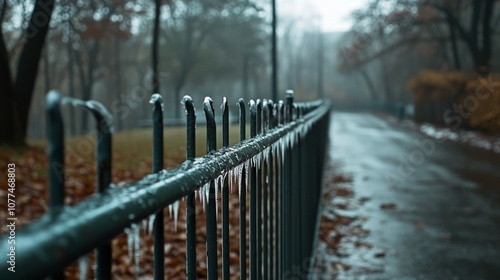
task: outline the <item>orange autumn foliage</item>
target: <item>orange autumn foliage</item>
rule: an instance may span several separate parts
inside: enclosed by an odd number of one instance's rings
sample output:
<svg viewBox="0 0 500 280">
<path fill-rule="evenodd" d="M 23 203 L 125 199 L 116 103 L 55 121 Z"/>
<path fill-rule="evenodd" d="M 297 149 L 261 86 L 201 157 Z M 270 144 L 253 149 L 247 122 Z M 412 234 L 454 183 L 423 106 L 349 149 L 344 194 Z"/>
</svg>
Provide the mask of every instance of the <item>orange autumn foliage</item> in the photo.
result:
<svg viewBox="0 0 500 280">
<path fill-rule="evenodd" d="M 446 120 L 448 116 L 454 116 L 462 118 L 460 123 L 462 128 L 474 129 L 496 133 L 500 132 L 500 74 L 491 74 L 485 77 L 470 74 L 466 74 L 457 71 L 448 73 L 433 71 L 422 71 L 408 83 L 408 87 L 413 93 L 415 105 L 415 119 L 419 122 L 428 122 L 443 125 L 451 125 Z M 462 110 L 462 115 L 458 110 Z"/>
</svg>

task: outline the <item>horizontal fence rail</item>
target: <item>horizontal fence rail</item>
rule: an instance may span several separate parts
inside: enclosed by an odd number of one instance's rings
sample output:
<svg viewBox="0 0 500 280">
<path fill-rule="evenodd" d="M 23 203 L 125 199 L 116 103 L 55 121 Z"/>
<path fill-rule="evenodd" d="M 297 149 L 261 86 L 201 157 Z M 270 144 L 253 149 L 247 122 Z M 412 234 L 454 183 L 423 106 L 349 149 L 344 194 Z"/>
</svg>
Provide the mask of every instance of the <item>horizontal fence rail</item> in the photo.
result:
<svg viewBox="0 0 500 280">
<path fill-rule="evenodd" d="M 186 161 L 175 168 L 163 170 L 163 102 L 159 93 L 151 97 L 153 128 L 153 173 L 140 180 L 118 187 L 111 182 L 112 121 L 106 108 L 96 101 L 82 101 L 61 96 L 57 91 L 48 92 L 46 100 L 49 145 L 48 149 L 49 161 L 50 209 L 42 218 L 19 230 L 16 235 L 16 273 L 7 271 L 8 260 L 4 254 L 0 266 L 0 279 L 64 279 L 64 268 L 95 250 L 96 254 L 95 274 L 97 279 L 112 279 L 112 239 L 124 232 L 138 231 L 141 221 L 151 220 L 154 237 L 154 279 L 163 279 L 166 269 L 164 262 L 164 223 L 163 210 L 167 207 L 173 211 L 176 219 L 180 200 L 186 199 L 186 279 L 196 279 L 196 254 L 207 254 L 207 279 L 229 278 L 232 272 L 230 268 L 230 244 L 239 244 L 239 279 L 284 279 L 307 276 L 316 233 L 318 209 L 329 118 L 330 103 L 326 101 L 294 103 L 292 91 L 287 91 L 285 101 L 257 100 L 248 102 L 248 111 L 244 99 L 238 99 L 240 143 L 229 147 L 229 102 L 224 98 L 221 109 L 222 147 L 217 149 L 216 113 L 212 99 L 206 97 L 202 108 L 206 119 L 206 156 L 195 158 L 196 141 L 195 137 L 196 117 L 193 99 L 186 95 L 182 102 L 186 111 Z M 97 129 L 96 166 L 97 186 L 95 195 L 73 206 L 64 206 L 64 133 L 61 106 L 68 103 L 90 110 L 96 119 Z M 237 182 L 239 194 L 239 240 L 231 240 L 229 233 L 229 185 Z M 196 195 L 202 199 L 206 218 L 206 252 L 196 252 Z M 8 235 L 1 237 L 1 252 L 8 252 Z M 217 239 L 217 220 L 221 221 L 221 240 Z M 250 121 L 250 138 L 246 139 L 247 114 Z M 219 241 L 223 245 L 219 256 L 217 245 Z M 245 224 L 249 212 L 249 229 Z M 219 271 L 218 257 L 223 261 Z M 220 188 L 221 203 L 217 201 Z M 247 233 L 249 242 L 247 251 Z"/>
</svg>

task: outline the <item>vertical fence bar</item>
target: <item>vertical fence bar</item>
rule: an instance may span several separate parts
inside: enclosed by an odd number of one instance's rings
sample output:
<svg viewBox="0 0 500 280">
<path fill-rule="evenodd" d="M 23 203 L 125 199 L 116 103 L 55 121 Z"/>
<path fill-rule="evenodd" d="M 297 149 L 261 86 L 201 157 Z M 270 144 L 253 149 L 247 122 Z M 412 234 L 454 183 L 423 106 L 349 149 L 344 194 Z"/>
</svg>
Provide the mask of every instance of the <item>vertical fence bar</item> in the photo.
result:
<svg viewBox="0 0 500 280">
<path fill-rule="evenodd" d="M 188 280 L 196 280 L 196 215 L 195 192 L 189 194 L 187 198 L 186 221 L 186 271 L 187 269 L 186 276 Z M 196 117 L 194 103 L 191 97 L 186 95 L 183 99 L 182 102 L 186 111 L 186 158 L 191 161 L 194 160 L 196 152 L 195 132 L 196 122 Z"/>
<path fill-rule="evenodd" d="M 269 245 L 269 279 L 275 279 L 274 274 L 274 237 L 275 222 L 274 217 L 274 188 L 275 184 L 274 180 L 275 176 L 273 167 L 274 165 L 274 155 L 272 147 L 270 147 L 270 151 L 268 165 L 268 181 L 269 203 L 269 230 L 268 235 Z M 272 100 L 268 100 L 268 128 L 273 129 L 275 125 L 274 113 L 273 112 L 274 108 Z"/>
<path fill-rule="evenodd" d="M 286 221 L 285 212 L 285 177 L 286 172 L 284 164 L 286 155 L 285 146 L 284 140 L 281 144 L 283 146 L 280 152 L 280 160 L 278 160 L 279 169 L 280 169 L 279 208 L 279 213 L 280 221 L 279 226 L 280 230 L 279 239 L 279 246 L 280 250 L 279 257 L 279 277 L 276 279 L 282 279 L 284 271 L 285 261 L 285 252 L 286 250 L 285 245 L 286 241 L 285 232 L 285 219 Z M 283 101 L 280 100 L 278 105 L 279 109 L 279 122 L 282 126 L 285 122 L 285 116 L 284 111 L 285 107 Z"/>
<path fill-rule="evenodd" d="M 207 250 L 207 264 L 208 280 L 216 280 L 218 276 L 217 267 L 217 233 L 216 216 L 215 185 L 213 179 L 209 186 L 209 197 L 205 204 L 206 216 L 206 228 Z M 206 148 L 207 154 L 216 149 L 216 131 L 215 112 L 213 106 L 213 100 L 206 96 L 204 103 L 204 108 L 207 124 L 207 139 Z"/>
<path fill-rule="evenodd" d="M 64 185 L 65 181 L 64 170 L 64 126 L 60 109 L 61 99 L 62 101 L 61 95 L 55 91 L 50 91 L 46 97 L 47 128 L 48 142 L 48 152 L 49 162 L 48 177 L 50 189 L 49 203 L 51 212 L 54 212 L 60 209 L 64 206 Z M 64 279 L 64 268 L 60 271 L 55 273 L 51 276 L 51 279 L 56 280 Z"/>
<path fill-rule="evenodd" d="M 275 265 L 273 279 L 280 279 L 279 269 L 280 267 L 280 225 L 281 221 L 280 210 L 280 192 L 281 186 L 280 177 L 279 162 L 281 161 L 280 156 L 279 148 L 278 148 L 274 157 L 274 162 L 273 160 L 274 168 L 273 172 L 275 173 L 274 177 L 275 181 L 274 190 L 274 211 L 275 221 L 274 244 L 274 259 L 275 259 L 274 263 Z M 277 104 L 275 104 L 276 110 L 277 108 Z"/>
<path fill-rule="evenodd" d="M 313 235 L 308 227 L 308 225 L 311 223 L 307 220 L 311 219 L 316 220 L 311 214 L 311 210 L 313 207 L 312 201 L 310 199 L 310 192 L 308 188 L 307 180 L 306 178 L 310 175 L 313 170 L 310 170 L 311 167 L 307 163 L 312 161 L 308 148 L 313 147 L 313 143 L 310 142 L 308 136 L 309 132 L 300 139 L 301 143 L 300 153 L 301 163 L 300 161 L 301 169 L 300 179 L 301 191 L 302 195 L 300 197 L 302 206 L 301 213 L 301 226 L 302 238 L 308 241 L 301 244 L 302 248 L 302 259 L 311 257 L 308 251 L 312 242 Z M 306 111 L 304 107 L 299 107 L 299 111 L 302 117 L 303 117 Z M 309 270 L 309 261 L 307 267 L 303 268 L 307 271 Z"/>
<path fill-rule="evenodd" d="M 282 251 L 281 278 L 283 278 L 286 270 L 287 270 L 288 256 L 289 258 L 288 238 L 290 233 L 288 227 L 287 220 L 288 222 L 288 203 L 287 199 L 288 191 L 287 185 L 289 184 L 289 174 L 287 165 L 288 157 L 287 142 L 286 144 L 287 139 L 285 138 L 282 143 L 283 147 L 282 152 L 281 171 L 282 169 L 281 177 L 282 175 L 281 183 L 282 181 L 281 190 L 281 206 L 282 224 L 281 228 L 282 246 L 281 245 Z M 287 119 L 283 118 L 283 123 L 286 124 L 286 120 Z M 283 106 L 283 110 L 285 110 L 285 106 Z"/>
<path fill-rule="evenodd" d="M 305 258 L 305 248 L 310 241 L 306 233 L 304 226 L 307 221 L 303 220 L 308 207 L 315 207 L 311 205 L 307 205 L 308 202 L 305 197 L 307 193 L 305 188 L 304 179 L 307 175 L 307 168 L 306 161 L 307 159 L 304 155 L 303 151 L 307 149 L 305 138 L 299 133 L 297 147 L 298 145 L 299 169 L 299 175 L 298 189 L 299 193 L 298 198 L 300 206 L 299 209 L 299 225 L 298 229 L 299 233 L 299 238 L 301 242 L 299 246 L 299 261 L 303 262 L 299 264 L 302 265 Z M 297 108 L 297 114 L 298 118 L 302 118 L 303 114 L 302 105 L 298 103 Z"/>
<path fill-rule="evenodd" d="M 284 108 L 284 103 L 281 99 L 278 103 L 279 115 L 279 124 L 282 125 L 285 123 Z"/>
<path fill-rule="evenodd" d="M 263 181 L 262 190 L 263 194 L 262 201 L 262 205 L 263 213 L 262 211 L 263 232 L 262 236 L 263 240 L 262 244 L 263 250 L 262 254 L 263 258 L 263 279 L 268 279 L 268 229 L 269 231 L 268 222 L 268 183 L 268 165 L 266 157 L 264 155 L 263 164 Z M 268 102 L 265 98 L 262 103 L 263 134 L 266 134 L 269 128 L 269 113 Z M 264 150 L 264 154 L 266 153 Z"/>
<path fill-rule="evenodd" d="M 294 234 L 292 224 L 292 193 L 293 191 L 291 187 L 292 186 L 291 159 L 292 153 L 291 151 L 293 143 L 290 142 L 288 143 L 289 147 L 285 153 L 285 179 L 286 179 L 284 187 L 285 189 L 285 223 L 286 233 L 285 231 L 286 242 L 285 246 L 286 250 L 285 257 L 286 257 L 285 268 L 285 273 L 290 271 L 292 266 L 292 262 L 294 250 L 292 241 L 294 237 Z M 287 89 L 286 96 L 286 114 L 285 118 L 287 123 L 290 123 L 293 119 L 292 113 L 293 103 L 293 91 Z M 293 139 L 289 138 L 289 142 Z"/>
<path fill-rule="evenodd" d="M 257 279 L 257 239 L 256 232 L 257 226 L 256 222 L 257 212 L 257 205 L 256 187 L 257 183 L 256 166 L 252 165 L 250 175 L 250 279 Z M 257 133 L 257 108 L 255 102 L 251 99 L 249 103 L 250 111 L 250 134 L 251 138 L 256 137 Z"/>
<path fill-rule="evenodd" d="M 301 244 L 306 241 L 301 239 L 300 230 L 300 226 L 301 222 L 300 217 L 300 210 L 302 206 L 300 204 L 300 161 L 300 138 L 295 135 L 294 138 L 294 145 L 292 149 L 292 157 L 291 161 L 292 169 L 291 189 L 292 201 L 291 211 L 293 219 L 293 224 L 292 222 L 293 230 L 292 228 L 293 236 L 292 244 L 293 250 L 293 259 L 292 266 L 301 266 Z M 293 106 L 292 113 L 296 113 L 297 111 L 294 103 Z M 296 119 L 300 118 L 296 114 Z"/>
<path fill-rule="evenodd" d="M 239 184 L 239 191 L 240 213 L 239 217 L 240 235 L 240 277 L 241 280 L 246 280 L 246 177 L 246 171 L 243 167 Z M 239 110 L 240 141 L 245 140 L 246 136 L 246 121 L 245 102 L 241 97 L 238 102 Z"/>
<path fill-rule="evenodd" d="M 48 176 L 50 188 L 50 210 L 55 211 L 63 206 L 64 206 L 64 184 L 65 180 L 64 171 L 64 126 L 60 109 L 61 99 L 62 101 L 61 95 L 55 91 L 51 91 L 47 94 L 46 101 L 46 108 L 48 120 L 47 123 L 48 145 L 49 165 Z"/>
<path fill-rule="evenodd" d="M 223 184 L 222 197 L 222 265 L 223 273 L 222 275 L 224 280 L 228 280 L 229 278 L 230 267 L 229 262 L 229 189 L 228 182 L 233 179 L 229 176 L 225 176 Z M 222 144 L 223 148 L 229 147 L 229 110 L 227 100 L 224 96 L 223 101 L 221 108 L 222 110 Z"/>
<path fill-rule="evenodd" d="M 257 185 L 256 183 L 257 196 L 256 200 L 257 204 L 257 219 L 256 223 L 257 227 L 257 232 L 256 234 L 257 238 L 256 242 L 257 246 L 257 273 L 258 279 L 262 279 L 262 210 L 263 212 L 262 205 L 263 207 L 262 198 L 262 162 L 264 161 L 261 156 L 261 160 L 257 164 L 256 170 L 257 174 Z M 256 103 L 257 109 L 257 134 L 262 134 L 262 100 L 258 99 Z"/>
<path fill-rule="evenodd" d="M 97 192 L 102 193 L 109 187 L 111 181 L 111 162 L 112 136 L 111 132 L 112 128 L 111 119 L 111 115 L 103 105 L 95 101 L 86 101 L 86 108 L 92 112 L 97 123 L 97 133 L 96 162 Z M 97 247 L 96 254 L 96 271 L 97 279 L 111 279 L 112 253 L 111 242 L 108 242 Z"/>
<path fill-rule="evenodd" d="M 300 147 L 301 149 L 300 143 L 301 143 L 299 135 L 296 135 L 294 148 L 292 150 L 292 194 L 293 200 L 292 204 L 294 221 L 293 225 L 294 229 L 295 239 L 293 243 L 295 249 L 293 266 L 301 266 L 301 258 L 302 254 L 301 251 L 302 246 L 301 245 L 303 241 L 301 238 L 300 231 L 301 220 L 300 219 L 301 211 L 300 197 L 301 193 L 300 188 Z M 294 106 L 297 104 L 293 104 L 294 112 L 298 114 L 296 114 L 296 119 L 300 119 L 297 108 Z"/>
<path fill-rule="evenodd" d="M 160 94 L 156 93 L 152 95 L 150 102 L 153 106 L 153 173 L 156 173 L 162 170 L 164 165 L 163 158 L 164 151 L 163 148 L 163 102 Z M 154 238 L 154 256 L 153 260 L 154 264 L 154 270 L 153 275 L 155 280 L 164 279 L 164 222 L 163 209 L 156 213 L 153 226 Z"/>
<path fill-rule="evenodd" d="M 279 191 L 280 187 L 280 172 L 279 168 L 280 154 L 280 150 L 279 145 L 274 158 L 273 164 L 274 166 L 274 177 L 275 181 L 274 188 L 274 214 L 275 218 L 274 247 L 274 265 L 275 263 L 274 273 L 272 276 L 273 279 L 280 279 L 279 269 L 280 253 L 280 212 L 279 214 L 280 206 L 280 195 Z M 275 126 L 279 126 L 279 102 L 274 104 L 275 118 Z"/>
</svg>

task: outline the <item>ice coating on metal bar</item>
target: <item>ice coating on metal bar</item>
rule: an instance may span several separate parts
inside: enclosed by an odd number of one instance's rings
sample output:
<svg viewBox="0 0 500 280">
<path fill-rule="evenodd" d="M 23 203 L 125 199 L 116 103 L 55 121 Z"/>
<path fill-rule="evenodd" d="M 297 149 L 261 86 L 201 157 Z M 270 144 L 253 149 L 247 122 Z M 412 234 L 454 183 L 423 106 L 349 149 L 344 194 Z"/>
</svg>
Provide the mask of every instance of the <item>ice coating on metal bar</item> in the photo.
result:
<svg viewBox="0 0 500 280">
<path fill-rule="evenodd" d="M 235 172 L 233 174 L 236 178 L 233 179 L 234 181 L 235 179 L 238 184 L 238 194 L 240 199 L 241 197 L 241 187 L 243 182 L 242 181 L 242 175 L 245 163 L 241 163 L 243 164 L 238 165 Z"/>
<path fill-rule="evenodd" d="M 210 182 L 209 182 L 205 184 L 200 188 L 200 196 L 202 201 L 203 211 L 205 211 L 205 204 L 208 203 L 209 192 L 210 186 Z"/>
<path fill-rule="evenodd" d="M 155 103 L 159 102 L 161 107 L 161 110 L 164 111 L 164 106 L 162 96 L 158 93 L 154 93 L 151 97 L 149 103 L 154 105 Z"/>
<path fill-rule="evenodd" d="M 247 186 L 250 186 L 250 172 L 251 160 L 247 160 L 245 163 L 245 172 L 246 178 L 245 176 L 246 180 L 246 191 L 248 194 L 249 187 Z"/>
<path fill-rule="evenodd" d="M 223 97 L 223 100 L 221 106 L 222 114 L 224 113 L 227 106 L 226 107 L 227 101 L 226 97 Z"/>
<path fill-rule="evenodd" d="M 143 228 L 144 233 L 147 233 L 148 227 L 148 222 L 145 218 L 143 221 L 142 219 L 141 225 L 142 230 Z"/>
<path fill-rule="evenodd" d="M 260 168 L 261 168 L 261 162 L 263 154 L 263 152 L 260 153 L 256 155 L 252 158 L 253 164 L 255 167 Z"/>
<path fill-rule="evenodd" d="M 219 181 L 221 181 L 223 180 L 220 180 L 221 176 L 220 174 L 214 181 L 215 193 L 215 198 L 216 206 L 215 210 L 216 214 L 216 222 L 218 218 L 218 193 L 219 185 Z M 222 185 L 222 182 L 221 183 Z"/>
<path fill-rule="evenodd" d="M 79 99 L 70 97 L 62 97 L 61 100 L 61 104 L 64 105 L 70 104 L 70 105 L 75 107 L 80 106 L 84 106 L 86 105 L 85 102 Z"/>
<path fill-rule="evenodd" d="M 283 164 L 284 164 L 285 158 L 285 152 L 287 148 L 287 142 L 285 138 L 283 137 L 279 139 L 279 144 L 281 152 L 280 155 L 282 163 Z"/>
<path fill-rule="evenodd" d="M 86 255 L 81 257 L 80 257 L 78 261 L 79 267 L 79 271 L 80 275 L 79 279 L 82 280 L 86 280 L 87 276 L 88 264 L 88 256 Z"/>
<path fill-rule="evenodd" d="M 113 122 L 113 117 L 112 115 L 103 104 L 97 101 L 93 100 L 90 100 L 85 102 L 85 106 L 90 110 L 96 114 L 100 115 L 105 121 L 110 131 L 108 132 L 112 132 L 114 131 Z"/>
<path fill-rule="evenodd" d="M 134 257 L 135 275 L 135 279 L 139 279 L 140 265 L 140 229 L 138 225 L 134 224 L 133 223 L 132 228 L 134 239 Z"/>
<path fill-rule="evenodd" d="M 125 228 L 124 232 L 126 233 L 127 237 L 127 246 L 129 261 L 133 260 L 132 259 L 133 251 L 133 241 L 134 241 L 132 232 L 130 228 Z"/>
<path fill-rule="evenodd" d="M 181 103 L 185 109 L 185 113 L 188 114 L 188 105 L 193 107 L 193 112 L 196 112 L 196 109 L 195 109 L 192 97 L 188 95 L 186 95 L 182 98 Z"/>
<path fill-rule="evenodd" d="M 264 149 L 263 153 L 264 157 L 264 161 L 265 163 L 269 162 L 269 158 L 271 150 L 271 147 L 268 147 Z"/>
<path fill-rule="evenodd" d="M 231 169 L 225 174 L 227 174 L 229 189 L 230 189 L 230 193 L 232 193 L 233 179 L 233 169 Z M 223 187 L 225 187 L 224 185 Z"/>
<path fill-rule="evenodd" d="M 212 108 L 213 110 L 213 100 L 208 96 L 207 95 L 204 99 L 204 104 L 210 104 L 210 105 Z"/>
<path fill-rule="evenodd" d="M 179 207 L 179 200 L 178 200 L 173 203 L 174 219 L 174 226 L 176 232 L 177 230 L 178 219 Z"/>
<path fill-rule="evenodd" d="M 205 201 L 208 205 L 209 202 L 209 198 L 210 186 L 211 185 L 209 181 L 205 186 Z"/>
<path fill-rule="evenodd" d="M 152 234 L 153 232 L 153 226 L 155 218 L 155 216 L 157 215 L 153 214 L 149 216 L 148 221 L 148 230 L 149 234 Z"/>
</svg>

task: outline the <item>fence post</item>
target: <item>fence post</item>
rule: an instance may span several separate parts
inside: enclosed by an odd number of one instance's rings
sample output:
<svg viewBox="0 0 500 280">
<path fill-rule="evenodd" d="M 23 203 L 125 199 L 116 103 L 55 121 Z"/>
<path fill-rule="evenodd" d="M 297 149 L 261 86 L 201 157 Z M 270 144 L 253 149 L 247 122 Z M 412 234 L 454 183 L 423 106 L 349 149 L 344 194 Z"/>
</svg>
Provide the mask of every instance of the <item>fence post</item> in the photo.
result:
<svg viewBox="0 0 500 280">
<path fill-rule="evenodd" d="M 262 165 L 263 161 L 261 156 L 261 160 L 257 164 L 256 169 L 257 177 L 256 184 L 257 196 L 256 200 L 257 204 L 257 218 L 256 222 L 257 228 L 257 232 L 256 234 L 257 238 L 256 242 L 257 246 L 257 271 L 258 279 L 262 279 L 262 265 L 263 253 L 262 222 L 263 205 L 262 200 L 262 178 L 263 180 L 262 171 Z M 262 114 L 263 100 L 258 99 L 256 103 L 257 109 L 257 133 L 259 136 L 262 132 L 263 121 Z"/>
<path fill-rule="evenodd" d="M 224 280 L 228 280 L 229 278 L 230 267 L 229 260 L 229 180 L 233 180 L 227 174 L 224 179 L 222 191 L 222 257 L 222 265 L 223 271 L 222 275 Z M 229 110 L 227 100 L 224 96 L 221 108 L 222 110 L 222 144 L 223 148 L 229 147 Z"/>
<path fill-rule="evenodd" d="M 196 214 L 195 193 L 193 192 L 187 196 L 186 223 L 186 260 L 187 264 L 186 270 L 187 270 L 186 274 L 188 280 L 196 280 Z M 186 116 L 187 120 L 186 127 L 186 159 L 191 161 L 195 159 L 196 150 L 195 135 L 196 119 L 194 103 L 191 97 L 186 95 L 183 99 L 182 102 L 186 111 Z"/>
<path fill-rule="evenodd" d="M 275 184 L 274 179 L 276 175 L 272 172 L 274 172 L 274 154 L 273 149 L 272 145 L 270 148 L 268 164 L 268 185 L 267 189 L 269 194 L 269 230 L 268 235 L 269 257 L 269 270 L 268 275 L 269 279 L 275 279 L 274 274 L 274 259 L 275 255 L 274 250 L 274 232 L 275 227 L 274 212 L 274 188 Z M 274 111 L 274 105 L 272 100 L 268 100 L 268 125 L 269 129 L 273 129 L 275 126 Z"/>
<path fill-rule="evenodd" d="M 250 222 L 249 220 L 250 228 L 250 279 L 257 279 L 257 235 L 256 237 L 257 229 L 257 200 L 256 187 L 257 183 L 256 166 L 251 165 L 250 180 Z M 252 138 L 256 137 L 257 133 L 257 108 L 255 102 L 251 99 L 249 103 L 250 111 L 250 137 Z"/>
<path fill-rule="evenodd" d="M 55 213 L 64 206 L 64 185 L 65 181 L 64 170 L 64 126 L 60 109 L 61 99 L 62 101 L 61 95 L 55 91 L 50 91 L 46 97 L 47 125 L 49 166 L 48 175 L 50 190 L 50 195 L 49 202 L 51 212 Z M 50 279 L 57 280 L 64 279 L 64 268 L 62 270 L 52 275 Z"/>
<path fill-rule="evenodd" d="M 239 186 L 240 190 L 239 191 L 240 213 L 239 217 L 240 235 L 240 280 L 246 280 L 246 177 L 245 179 L 246 173 L 245 166 L 243 166 L 240 179 Z M 241 97 L 238 102 L 239 110 L 240 141 L 245 140 L 246 136 L 246 121 L 245 102 Z"/>
<path fill-rule="evenodd" d="M 85 107 L 92 112 L 97 123 L 97 133 L 96 162 L 97 192 L 103 193 L 109 186 L 111 182 L 111 173 L 112 131 L 111 115 L 101 103 L 92 100 L 85 102 Z M 96 268 L 97 279 L 111 279 L 112 253 L 111 242 L 107 242 L 97 248 L 96 256 L 96 260 L 97 270 Z"/>
<path fill-rule="evenodd" d="M 212 179 L 209 184 L 209 197 L 206 201 L 206 207 L 205 205 L 206 215 L 207 257 L 208 280 L 216 280 L 218 276 L 217 267 L 217 231 L 216 216 L 215 185 Z M 215 151 L 216 147 L 216 130 L 215 113 L 212 99 L 206 96 L 204 103 L 204 108 L 207 124 L 207 131 L 206 148 L 207 154 L 212 151 Z"/>
<path fill-rule="evenodd" d="M 262 201 L 262 205 L 263 213 L 262 211 L 263 229 L 263 235 L 262 233 L 263 243 L 262 241 L 263 253 L 260 255 L 263 255 L 263 279 L 268 279 L 268 232 L 269 228 L 268 223 L 268 179 L 268 165 L 265 154 L 266 154 L 265 149 L 263 153 L 264 156 L 262 160 L 262 170 L 263 174 L 262 189 L 263 194 Z M 265 135 L 269 129 L 269 111 L 268 102 L 265 98 L 262 103 L 263 132 Z"/>
<path fill-rule="evenodd" d="M 292 197 L 293 193 L 292 186 L 293 183 L 292 178 L 292 164 L 291 160 L 292 154 L 292 148 L 293 140 L 290 136 L 287 141 L 288 141 L 289 148 L 285 152 L 285 178 L 284 182 L 285 204 L 285 231 L 284 235 L 286 239 L 285 247 L 285 269 L 284 273 L 289 272 L 292 266 L 293 256 L 294 251 L 293 246 L 294 233 L 292 223 Z M 286 98 L 285 117 L 286 123 L 290 123 L 293 119 L 292 111 L 293 109 L 293 90 L 286 90 Z"/>
<path fill-rule="evenodd" d="M 284 233 L 285 233 L 285 202 L 285 172 L 284 168 L 285 154 L 284 140 L 280 146 L 283 146 L 280 151 L 280 158 L 276 161 L 280 171 L 279 181 L 280 181 L 278 202 L 279 206 L 279 250 L 279 277 L 276 279 L 281 279 L 283 275 L 285 263 L 285 241 L 286 241 Z M 281 99 L 278 104 L 279 114 L 279 124 L 284 126 L 285 122 L 285 117 L 284 112 L 285 108 L 284 103 Z"/>
<path fill-rule="evenodd" d="M 163 146 L 163 103 L 162 96 L 157 93 L 152 95 L 150 102 L 153 106 L 152 112 L 153 118 L 153 173 L 160 172 L 163 168 L 164 163 L 163 158 L 164 151 Z M 157 280 L 164 279 L 164 221 L 163 208 L 155 214 L 153 227 L 154 237 L 154 279 Z"/>
</svg>

